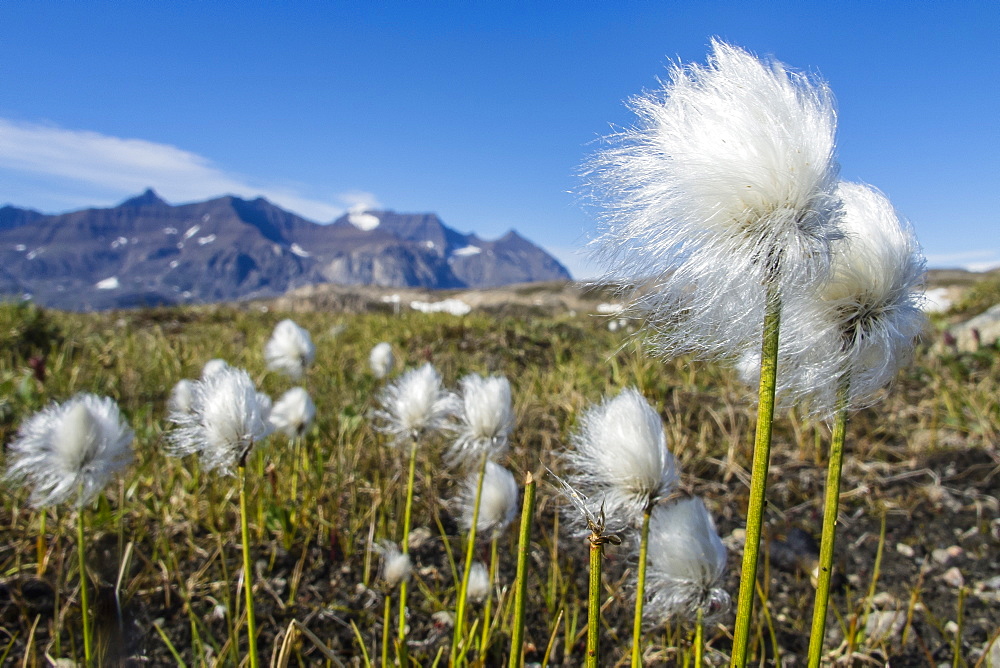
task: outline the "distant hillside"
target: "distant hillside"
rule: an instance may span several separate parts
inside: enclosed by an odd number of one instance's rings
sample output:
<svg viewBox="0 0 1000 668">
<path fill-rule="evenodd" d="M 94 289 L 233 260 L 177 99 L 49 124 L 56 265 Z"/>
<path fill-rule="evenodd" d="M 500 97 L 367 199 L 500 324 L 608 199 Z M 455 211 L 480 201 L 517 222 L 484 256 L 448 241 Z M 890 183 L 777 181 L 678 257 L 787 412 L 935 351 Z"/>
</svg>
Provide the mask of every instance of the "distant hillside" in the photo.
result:
<svg viewBox="0 0 1000 668">
<path fill-rule="evenodd" d="M 474 234 L 462 234 L 444 225 L 435 214 L 400 214 L 390 211 L 352 212 L 327 225 L 311 223 L 261 198 L 251 201 L 229 196 L 174 207 L 150 190 L 115 207 L 49 215 L 8 206 L 0 208 L 0 295 L 28 295 L 40 305 L 76 310 L 101 309 L 177 303 L 202 303 L 278 296 L 293 288 L 320 283 L 431 288 L 481 288 L 528 282 L 569 279 L 568 271 L 553 257 L 513 231 L 494 241 L 484 241 Z"/>
</svg>

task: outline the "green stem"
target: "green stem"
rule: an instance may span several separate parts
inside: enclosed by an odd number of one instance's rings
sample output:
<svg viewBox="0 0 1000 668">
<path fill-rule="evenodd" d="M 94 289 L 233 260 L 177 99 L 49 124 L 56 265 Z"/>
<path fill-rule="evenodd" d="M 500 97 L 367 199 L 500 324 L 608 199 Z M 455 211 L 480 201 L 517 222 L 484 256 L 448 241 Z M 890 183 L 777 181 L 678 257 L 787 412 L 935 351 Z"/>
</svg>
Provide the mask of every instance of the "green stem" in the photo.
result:
<svg viewBox="0 0 1000 668">
<path fill-rule="evenodd" d="M 817 668 L 821 660 L 833 565 L 833 558 L 839 507 L 839 495 L 847 417 L 847 402 L 849 391 L 849 380 L 845 377 L 838 389 L 836 412 L 832 435 L 825 495 L 822 533 L 816 589 L 808 655 L 808 667 Z"/>
<path fill-rule="evenodd" d="M 703 610 L 699 607 L 697 611 L 694 645 L 694 667 L 699 668 L 703 665 L 703 628 L 704 624 L 703 619 Z"/>
<path fill-rule="evenodd" d="M 43 508 L 40 510 L 39 523 L 39 531 L 36 543 L 37 557 L 37 565 L 36 574 L 40 576 L 44 575 L 45 569 L 47 547 L 46 544 L 46 523 L 47 509 Z"/>
<path fill-rule="evenodd" d="M 86 571 L 86 562 L 84 536 L 84 507 L 78 509 L 77 536 L 77 547 L 79 566 L 79 577 L 81 597 L 81 610 L 84 646 L 85 663 L 88 667 L 92 665 L 93 656 L 90 619 L 89 614 L 88 585 Z"/>
<path fill-rule="evenodd" d="M 470 527 L 467 538 L 466 550 L 462 581 L 460 585 L 459 597 L 456 606 L 454 634 L 451 652 L 452 660 L 450 665 L 458 665 L 464 658 L 464 648 L 460 653 L 459 646 L 463 640 L 465 615 L 468 585 L 474 553 L 483 482 L 489 455 L 484 454 L 480 466 Z"/>
<path fill-rule="evenodd" d="M 519 536 L 517 560 L 514 618 L 511 641 L 511 650 L 509 662 L 509 668 L 521 668 L 523 661 L 524 616 L 526 593 L 527 560 L 530 544 L 531 527 L 533 517 L 535 497 L 535 482 L 530 471 L 525 477 L 525 487 Z"/>
<path fill-rule="evenodd" d="M 741 668 L 746 665 L 749 639 L 749 633 L 753 609 L 760 539 L 762 528 L 774 406 L 781 308 L 781 302 L 776 285 L 772 282 L 768 286 L 762 339 L 758 413 L 751 476 L 751 482 L 744 550 L 734 632 L 733 651 L 730 665 Z"/>
<path fill-rule="evenodd" d="M 641 647 L 642 625 L 647 558 L 649 526 L 652 506 L 650 503 L 644 511 L 640 539 L 640 545 L 637 575 L 637 585 L 633 629 L 631 661 L 631 667 L 636 668 L 642 666 L 642 654 Z"/>
<path fill-rule="evenodd" d="M 597 668 L 599 664 L 599 650 L 601 594 L 601 574 L 603 545 L 597 536 L 591 539 L 590 550 L 590 561 L 587 638 L 587 652 L 585 662 L 586 668 Z"/>
<path fill-rule="evenodd" d="M 492 596 L 493 584 L 496 578 L 496 572 L 498 561 L 498 551 L 497 538 L 491 539 L 490 554 L 490 563 L 488 569 L 488 579 L 490 586 L 483 608 L 483 624 L 479 652 L 481 657 L 485 657 L 485 653 L 489 643 L 492 626 L 491 620 L 492 604 Z"/>
<path fill-rule="evenodd" d="M 243 565 L 244 587 L 246 606 L 247 622 L 249 638 L 248 647 L 250 664 L 250 668 L 258 668 L 258 661 L 256 627 L 253 593 L 253 582 L 254 578 L 251 563 L 249 544 L 249 533 L 247 515 L 246 484 L 246 471 L 245 464 L 241 464 L 238 468 L 240 515 Z"/>
<path fill-rule="evenodd" d="M 387 593 L 384 600 L 383 623 L 381 662 L 382 668 L 388 668 L 388 651 L 390 634 L 391 614 L 391 598 Z"/>
<path fill-rule="evenodd" d="M 412 505 L 414 492 L 415 470 L 417 446 L 416 438 L 411 444 L 410 451 L 404 517 L 403 533 L 401 540 L 401 550 L 403 555 L 408 555 L 409 545 L 409 536 L 411 527 Z M 406 627 L 406 611 L 408 587 L 408 583 L 405 578 L 399 585 L 399 610 L 397 640 L 397 655 L 401 666 L 405 666 L 407 662 Z"/>
</svg>

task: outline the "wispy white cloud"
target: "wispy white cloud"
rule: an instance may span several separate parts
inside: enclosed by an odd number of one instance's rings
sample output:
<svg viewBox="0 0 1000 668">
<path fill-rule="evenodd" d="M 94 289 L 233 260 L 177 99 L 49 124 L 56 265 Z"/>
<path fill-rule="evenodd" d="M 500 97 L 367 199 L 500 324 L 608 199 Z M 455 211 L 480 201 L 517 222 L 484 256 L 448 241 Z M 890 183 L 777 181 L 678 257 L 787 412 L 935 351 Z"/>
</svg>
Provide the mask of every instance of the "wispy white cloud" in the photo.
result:
<svg viewBox="0 0 1000 668">
<path fill-rule="evenodd" d="M 1000 248 L 993 249 L 982 249 L 963 252 L 944 254 L 927 254 L 927 265 L 932 268 L 960 268 L 975 272 L 988 271 L 1000 267 Z"/>
<path fill-rule="evenodd" d="M 173 146 L 140 139 L 121 138 L 84 130 L 72 130 L 49 125 L 14 121 L 0 118 L 0 169 L 22 176 L 31 174 L 35 177 L 32 188 L 36 193 L 45 189 L 45 180 L 50 179 L 51 200 L 89 207 L 98 203 L 86 195 L 89 186 L 106 194 L 123 198 L 152 186 L 166 200 L 173 202 L 194 201 L 227 194 L 250 198 L 260 196 L 310 219 L 327 222 L 342 214 L 345 210 L 365 201 L 377 205 L 377 199 L 370 193 L 355 191 L 338 196 L 341 202 L 332 203 L 308 197 L 292 189 L 253 183 L 248 179 L 220 168 L 203 156 Z M 9 192 L 0 184 L 0 200 L 31 206 L 30 202 L 17 201 L 17 193 Z M 72 184 L 77 197 L 67 200 L 66 184 Z"/>
</svg>

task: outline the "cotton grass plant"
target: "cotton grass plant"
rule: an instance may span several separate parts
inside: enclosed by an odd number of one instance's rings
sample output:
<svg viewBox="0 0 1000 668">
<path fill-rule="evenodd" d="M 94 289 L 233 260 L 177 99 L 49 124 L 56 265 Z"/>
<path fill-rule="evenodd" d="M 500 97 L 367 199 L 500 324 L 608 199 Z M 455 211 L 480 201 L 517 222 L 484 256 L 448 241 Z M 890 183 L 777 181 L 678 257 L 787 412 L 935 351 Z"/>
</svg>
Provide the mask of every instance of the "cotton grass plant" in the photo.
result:
<svg viewBox="0 0 1000 668">
<path fill-rule="evenodd" d="M 593 246 L 596 257 L 609 265 L 608 278 L 640 288 L 632 296 L 631 310 L 645 318 L 653 345 L 665 356 L 688 353 L 707 358 L 738 359 L 743 351 L 759 346 L 761 358 L 757 436 L 755 440 L 747 528 L 733 652 L 733 665 L 745 664 L 754 594 L 769 459 L 776 368 L 783 298 L 809 289 L 828 276 L 831 244 L 843 236 L 834 155 L 836 121 L 831 93 L 825 83 L 776 62 L 766 62 L 737 47 L 713 39 L 707 65 L 674 65 L 660 90 L 641 95 L 630 101 L 639 123 L 609 138 L 609 146 L 594 156 L 587 173 L 598 203 L 604 207 L 604 231 Z"/>
<path fill-rule="evenodd" d="M 80 589 L 80 603 L 85 665 L 90 666 L 94 660 L 86 568 L 85 523 L 84 509 L 104 488 L 113 477 L 129 465 L 133 459 L 131 445 L 135 434 L 123 419 L 117 404 L 110 398 L 82 393 L 61 404 L 53 404 L 34 415 L 22 425 L 15 440 L 9 445 L 10 463 L 4 478 L 9 482 L 26 482 L 31 488 L 29 501 L 36 509 L 71 502 L 77 509 L 77 549 Z"/>
<path fill-rule="evenodd" d="M 403 555 L 408 555 L 417 449 L 422 439 L 427 435 L 442 429 L 446 424 L 453 405 L 453 399 L 444 388 L 439 373 L 429 362 L 416 369 L 410 370 L 382 390 L 378 398 L 380 408 L 373 413 L 378 429 L 389 436 L 391 446 L 408 448 L 408 467 L 404 515 L 401 543 Z M 397 651 L 401 664 L 406 664 L 406 617 L 407 583 L 404 579 L 399 586 L 399 614 L 397 638 Z"/>
<path fill-rule="evenodd" d="M 300 380 L 315 358 L 315 348 L 312 342 L 309 332 L 290 319 L 285 319 L 278 323 L 265 347 L 264 354 L 268 369 L 284 374 L 294 381 Z"/>
<path fill-rule="evenodd" d="M 678 481 L 675 459 L 668 449 L 660 416 L 635 388 L 627 388 L 616 396 L 588 409 L 580 419 L 579 427 L 570 438 L 574 448 L 564 457 L 574 472 L 567 481 L 588 499 L 600 501 L 600 508 L 591 507 L 591 514 L 601 512 L 617 526 L 626 526 L 640 529 L 637 588 L 633 630 L 632 665 L 640 665 L 642 616 L 646 567 L 646 553 L 650 516 L 656 503 L 667 498 L 676 488 Z"/>
<path fill-rule="evenodd" d="M 504 493 L 510 491 L 507 481 L 499 472 L 503 467 L 495 466 L 487 499 L 483 496 L 485 481 L 490 468 L 490 459 L 501 456 L 507 449 L 510 434 L 514 426 L 514 416 L 510 384 L 506 377 L 500 376 L 483 377 L 477 374 L 469 374 L 460 380 L 460 394 L 451 398 L 452 409 L 456 422 L 451 424 L 456 437 L 446 456 L 453 465 L 476 465 L 475 486 L 470 485 L 472 477 L 466 483 L 466 495 L 471 502 L 468 519 L 465 558 L 456 607 L 451 663 L 462 662 L 464 649 L 459 649 L 464 639 L 467 592 L 477 533 L 484 500 L 499 508 L 505 500 Z M 516 503 L 517 487 L 513 483 L 514 504 Z"/>
<path fill-rule="evenodd" d="M 251 668 L 258 667 L 257 635 L 253 593 L 254 574 L 251 566 L 246 491 L 246 464 L 252 449 L 271 433 L 272 427 L 269 421 L 271 402 L 267 395 L 258 392 L 248 373 L 244 370 L 227 367 L 195 383 L 192 390 L 193 399 L 190 412 L 172 412 L 169 417 L 176 427 L 169 435 L 169 451 L 177 457 L 196 453 L 205 471 L 217 470 L 224 475 L 238 475 L 240 520 L 243 562 L 243 584 L 245 595 L 248 635 L 248 652 Z"/>
</svg>

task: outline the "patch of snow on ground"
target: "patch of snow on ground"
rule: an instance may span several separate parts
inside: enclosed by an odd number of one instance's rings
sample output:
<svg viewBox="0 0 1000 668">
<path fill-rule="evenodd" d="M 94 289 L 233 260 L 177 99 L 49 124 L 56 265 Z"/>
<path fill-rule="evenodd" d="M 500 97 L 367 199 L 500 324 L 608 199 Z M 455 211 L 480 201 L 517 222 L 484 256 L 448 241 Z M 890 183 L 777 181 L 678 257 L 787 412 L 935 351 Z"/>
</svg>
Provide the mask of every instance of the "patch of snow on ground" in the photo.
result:
<svg viewBox="0 0 1000 668">
<path fill-rule="evenodd" d="M 163 233 L 167 235 L 174 235 L 178 234 L 178 232 L 177 228 L 171 227 L 164 227 L 162 230 Z"/>
<path fill-rule="evenodd" d="M 452 254 L 456 256 L 464 257 L 465 256 L 472 256 L 480 254 L 482 250 L 479 246 L 470 245 L 465 247 L 454 250 Z"/>
<path fill-rule="evenodd" d="M 611 303 L 600 303 L 596 308 L 597 313 L 602 314 L 610 315 L 620 313 L 623 309 L 623 305 L 619 304 Z"/>
<path fill-rule="evenodd" d="M 117 276 L 113 276 L 108 278 L 107 278 L 100 281 L 95 284 L 95 288 L 102 290 L 111 290 L 116 289 L 120 286 L 119 280 Z"/>
<path fill-rule="evenodd" d="M 202 220 L 203 223 L 207 223 L 210 219 L 211 218 L 210 214 L 207 214 L 207 213 L 203 215 L 201 220 Z"/>
<path fill-rule="evenodd" d="M 22 244 L 17 244 L 14 246 L 14 250 L 18 252 L 23 252 L 27 249 L 26 245 Z"/>
<path fill-rule="evenodd" d="M 922 306 L 924 311 L 930 313 L 941 313 L 946 311 L 951 307 L 952 302 L 948 295 L 948 288 L 934 288 L 926 291 L 924 295 L 924 300 Z"/>
<path fill-rule="evenodd" d="M 179 267 L 179 262 L 176 260 L 172 260 L 169 264 L 170 269 L 175 269 L 178 265 Z"/>
<path fill-rule="evenodd" d="M 33 250 L 27 253 L 25 257 L 28 260 L 32 260 L 36 258 L 44 249 L 41 247 Z"/>
<path fill-rule="evenodd" d="M 444 312 L 452 315 L 459 316 L 467 314 L 472 310 L 470 306 L 461 300 L 455 299 L 448 299 L 438 302 L 410 301 L 410 308 L 420 311 L 424 313 L 431 313 Z"/>
<path fill-rule="evenodd" d="M 197 238 L 199 245 L 205 245 L 213 242 L 217 239 L 215 234 L 211 234 L 206 236 Z"/>
<path fill-rule="evenodd" d="M 116 249 L 129 243 L 128 239 L 120 236 L 111 243 L 111 248 Z"/>
<path fill-rule="evenodd" d="M 372 230 L 379 226 L 380 222 L 377 216 L 366 212 L 357 211 L 348 213 L 348 222 L 355 227 L 366 232 Z"/>
<path fill-rule="evenodd" d="M 435 245 L 433 241 L 428 240 L 424 242 L 424 246 L 428 249 L 432 249 L 436 246 Z"/>
<path fill-rule="evenodd" d="M 291 252 L 297 256 L 307 258 L 311 256 L 311 254 L 304 250 L 300 245 L 296 243 L 292 243 L 290 249 Z"/>
<path fill-rule="evenodd" d="M 195 225 L 191 227 L 184 233 L 183 238 L 185 240 L 189 239 L 200 231 L 200 225 Z"/>
<path fill-rule="evenodd" d="M 396 304 L 400 303 L 400 294 L 394 294 L 390 295 L 383 295 L 380 300 L 384 303 L 391 303 Z"/>
</svg>

